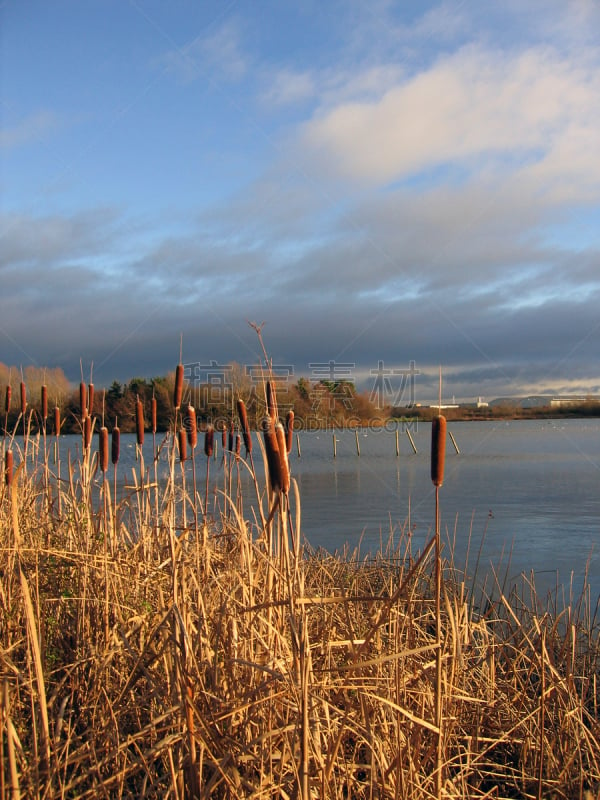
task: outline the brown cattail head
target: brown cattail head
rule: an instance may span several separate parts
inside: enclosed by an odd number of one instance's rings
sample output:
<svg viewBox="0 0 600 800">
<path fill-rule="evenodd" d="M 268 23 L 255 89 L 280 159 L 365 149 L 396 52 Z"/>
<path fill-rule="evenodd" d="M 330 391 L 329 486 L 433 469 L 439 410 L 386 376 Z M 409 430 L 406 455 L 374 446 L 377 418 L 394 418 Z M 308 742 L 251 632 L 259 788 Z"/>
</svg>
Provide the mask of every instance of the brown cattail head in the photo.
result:
<svg viewBox="0 0 600 800">
<path fill-rule="evenodd" d="M 5 413 L 8 414 L 10 410 L 11 405 L 11 401 L 12 391 L 10 384 L 9 383 L 6 387 L 5 400 Z"/>
<path fill-rule="evenodd" d="M 5 482 L 7 486 L 11 486 L 13 478 L 13 453 L 10 449 L 5 452 Z"/>
<path fill-rule="evenodd" d="M 239 460 L 240 455 L 241 451 L 241 438 L 240 434 L 236 434 L 235 441 L 235 452 L 236 460 Z"/>
<path fill-rule="evenodd" d="M 154 394 L 151 399 L 151 431 L 153 435 L 157 433 L 157 400 Z"/>
<path fill-rule="evenodd" d="M 26 385 L 22 380 L 20 383 L 20 393 L 21 409 L 21 413 L 24 417 L 26 410 L 27 404 L 27 400 Z"/>
<path fill-rule="evenodd" d="M 443 483 L 444 473 L 445 450 L 446 438 L 446 419 L 443 415 L 439 415 L 433 418 L 432 423 L 431 458 L 431 477 L 433 484 L 437 487 L 441 487 Z"/>
<path fill-rule="evenodd" d="M 223 451 L 226 451 L 227 447 L 228 429 L 226 423 L 223 423 L 223 426 L 221 430 L 221 437 L 222 447 Z"/>
<path fill-rule="evenodd" d="M 87 402 L 88 414 L 91 415 L 93 414 L 93 410 L 95 395 L 95 388 L 93 383 L 88 384 L 88 393 Z"/>
<path fill-rule="evenodd" d="M 55 406 L 54 411 L 54 432 L 56 436 L 60 436 L 61 423 L 60 412 L 60 408 L 57 406 Z"/>
<path fill-rule="evenodd" d="M 174 393 L 174 406 L 177 411 L 181 406 L 183 391 L 184 367 L 183 363 L 179 363 L 176 368 L 175 376 Z"/>
<path fill-rule="evenodd" d="M 267 414 L 270 416 L 273 421 L 277 420 L 277 411 L 276 394 L 275 389 L 270 381 L 267 381 L 265 389 L 266 395 Z"/>
<path fill-rule="evenodd" d="M 81 380 L 79 387 L 80 406 L 81 420 L 85 419 L 87 415 L 87 388 L 85 382 Z"/>
<path fill-rule="evenodd" d="M 192 405 L 188 405 L 186 411 L 185 425 L 187 432 L 188 442 L 193 451 L 197 444 L 197 421 L 195 409 Z"/>
<path fill-rule="evenodd" d="M 280 480 L 281 480 L 280 486 L 281 490 L 284 494 L 288 493 L 290 486 L 290 472 L 287 452 L 286 433 L 284 427 L 281 423 L 277 423 L 275 427 L 278 448 Z"/>
<path fill-rule="evenodd" d="M 250 429 L 248 421 L 247 410 L 244 402 L 240 397 L 237 402 L 237 408 L 246 452 L 246 456 L 252 452 L 252 441 Z"/>
<path fill-rule="evenodd" d="M 48 407 L 47 386 L 42 384 L 41 391 L 41 409 L 42 419 L 45 421 L 48 417 Z"/>
<path fill-rule="evenodd" d="M 272 491 L 277 491 L 282 487 L 282 483 L 280 471 L 280 463 L 278 442 L 274 422 L 271 416 L 267 415 L 264 419 L 262 424 L 270 483 Z"/>
<path fill-rule="evenodd" d="M 211 424 L 209 424 L 205 432 L 204 445 L 204 452 L 207 457 L 211 457 L 213 455 L 214 447 L 214 426 Z"/>
<path fill-rule="evenodd" d="M 187 460 L 187 440 L 185 428 L 181 428 L 178 435 L 179 439 L 179 448 L 180 462 L 183 463 Z"/>
<path fill-rule="evenodd" d="M 83 423 L 84 449 L 87 450 L 90 446 L 91 442 L 92 428 L 92 417 L 86 416 Z"/>
<path fill-rule="evenodd" d="M 286 442 L 286 449 L 288 454 L 290 454 L 292 449 L 293 441 L 293 436 L 294 420 L 295 416 L 293 410 L 291 410 L 287 413 L 285 422 Z"/>
<path fill-rule="evenodd" d="M 99 431 L 99 454 L 98 459 L 100 468 L 103 473 L 107 473 L 109 460 L 108 451 L 108 429 L 104 426 L 102 426 Z"/>
<path fill-rule="evenodd" d="M 112 429 L 111 444 L 111 461 L 114 466 L 118 463 L 120 455 L 120 428 L 116 425 Z"/>
<path fill-rule="evenodd" d="M 137 398 L 135 410 L 136 424 L 136 430 L 137 442 L 140 447 L 144 444 L 144 431 L 145 427 L 144 414 L 144 409 L 143 404 L 139 397 Z"/>
</svg>

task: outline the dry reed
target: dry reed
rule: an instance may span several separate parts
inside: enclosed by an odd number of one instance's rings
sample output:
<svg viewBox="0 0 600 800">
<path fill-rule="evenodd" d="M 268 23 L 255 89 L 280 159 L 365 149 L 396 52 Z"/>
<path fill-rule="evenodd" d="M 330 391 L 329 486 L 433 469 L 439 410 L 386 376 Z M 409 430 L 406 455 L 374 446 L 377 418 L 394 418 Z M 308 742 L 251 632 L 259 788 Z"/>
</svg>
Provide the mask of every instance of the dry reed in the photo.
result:
<svg viewBox="0 0 600 800">
<path fill-rule="evenodd" d="M 468 576 L 445 564 L 441 608 L 436 612 L 431 542 L 416 552 L 410 524 L 391 529 L 388 546 L 367 560 L 357 551 L 333 555 L 279 538 L 280 552 L 269 552 L 260 510 L 242 517 L 231 493 L 224 498 L 229 513 L 206 520 L 202 537 L 194 537 L 178 518 L 180 479 L 172 470 L 161 490 L 161 515 L 155 518 L 144 481 L 136 480 L 135 500 L 125 498 L 113 507 L 115 547 L 107 548 L 105 516 L 79 484 L 72 465 L 67 480 L 53 482 L 62 504 L 49 504 L 38 480 L 47 463 L 30 473 L 16 472 L 11 491 L 0 491 L 0 670 L 1 786 L 5 797 L 86 798 L 303 798 L 414 800 L 435 796 L 439 757 L 443 758 L 444 798 L 595 798 L 600 788 L 600 652 L 599 619 L 586 593 L 561 610 L 543 602 L 529 578 L 505 592 L 500 578 L 481 596 L 470 596 Z M 439 754 L 434 672 L 438 649 L 443 661 L 443 748 Z M 275 421 L 270 418 L 264 451 L 280 454 Z M 299 492 L 291 479 L 288 497 L 299 521 Z M 441 478 L 439 450 L 434 480 Z M 261 481 L 256 504 L 267 492 Z M 213 455 L 206 430 L 205 453 Z"/>
</svg>

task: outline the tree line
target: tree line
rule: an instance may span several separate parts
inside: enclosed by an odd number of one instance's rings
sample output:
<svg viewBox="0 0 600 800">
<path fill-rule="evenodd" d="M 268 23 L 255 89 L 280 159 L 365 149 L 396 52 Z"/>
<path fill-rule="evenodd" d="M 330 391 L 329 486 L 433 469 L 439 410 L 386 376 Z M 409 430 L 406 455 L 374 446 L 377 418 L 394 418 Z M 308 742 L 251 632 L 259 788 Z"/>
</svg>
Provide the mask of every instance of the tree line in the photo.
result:
<svg viewBox="0 0 600 800">
<path fill-rule="evenodd" d="M 155 420 L 157 433 L 172 429 L 175 416 L 173 400 L 175 372 L 152 378 L 134 377 L 126 382 L 113 381 L 108 387 L 95 387 L 92 381 L 75 386 L 68 380 L 60 368 L 29 367 L 22 371 L 0 364 L 0 400 L 3 404 L 3 429 L 7 432 L 28 430 L 32 432 L 43 430 L 54 435 L 56 407 L 60 418 L 61 434 L 81 433 L 82 420 L 86 414 L 95 418 L 110 431 L 117 424 L 123 433 L 136 431 L 136 403 L 141 399 L 147 431 L 151 430 Z M 348 381 L 316 381 L 301 377 L 295 382 L 275 378 L 271 379 L 276 391 L 279 416 L 283 419 L 288 410 L 294 410 L 297 428 L 337 427 L 366 424 L 381 415 L 365 394 L 358 393 L 353 383 Z M 228 427 L 237 424 L 236 402 L 238 398 L 243 399 L 247 408 L 250 425 L 257 429 L 266 411 L 264 381 L 252 379 L 237 363 L 227 368 L 227 380 L 215 383 L 187 380 L 184 385 L 183 403 L 194 407 L 200 425 L 211 423 Z"/>
</svg>

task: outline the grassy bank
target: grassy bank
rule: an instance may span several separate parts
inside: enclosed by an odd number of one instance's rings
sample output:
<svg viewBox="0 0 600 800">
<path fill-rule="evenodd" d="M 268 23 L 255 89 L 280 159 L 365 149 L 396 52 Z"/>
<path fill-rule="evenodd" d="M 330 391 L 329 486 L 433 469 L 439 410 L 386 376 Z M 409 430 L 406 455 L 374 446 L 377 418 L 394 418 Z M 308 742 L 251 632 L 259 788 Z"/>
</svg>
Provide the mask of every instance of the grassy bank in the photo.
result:
<svg viewBox="0 0 600 800">
<path fill-rule="evenodd" d="M 312 798 L 587 798 L 600 796 L 600 725 L 598 720 L 600 652 L 596 611 L 585 596 L 562 611 L 545 605 L 528 582 L 505 594 L 501 579 L 488 581 L 488 594 L 470 595 L 471 578 L 444 563 L 437 605 L 434 539 L 422 552 L 413 552 L 409 530 L 393 530 L 386 550 L 368 561 L 311 551 L 302 541 L 301 504 L 294 482 L 268 474 L 262 436 L 253 435 L 254 450 L 243 459 L 237 433 L 230 434 L 221 460 L 209 457 L 189 432 L 154 443 L 170 453 L 170 479 L 159 486 L 153 464 L 138 463 L 123 497 L 114 498 L 116 464 L 109 466 L 105 440 L 84 440 L 79 455 L 62 453 L 55 463 L 51 446 L 38 436 L 27 441 L 27 458 L 8 437 L 3 444 L 19 464 L 0 488 L 1 797 Z M 239 475 L 247 469 L 255 481 L 253 506 L 242 506 Z"/>
</svg>

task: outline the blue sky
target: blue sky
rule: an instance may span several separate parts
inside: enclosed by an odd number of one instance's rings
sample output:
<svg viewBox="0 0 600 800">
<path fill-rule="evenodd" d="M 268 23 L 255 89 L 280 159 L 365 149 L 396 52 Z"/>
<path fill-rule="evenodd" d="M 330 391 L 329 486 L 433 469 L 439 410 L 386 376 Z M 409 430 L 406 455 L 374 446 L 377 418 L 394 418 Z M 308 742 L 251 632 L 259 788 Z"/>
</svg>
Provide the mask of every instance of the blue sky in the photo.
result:
<svg viewBox="0 0 600 800">
<path fill-rule="evenodd" d="M 311 376 L 322 362 L 350 364 L 357 383 L 368 387 L 379 361 L 396 370 L 417 365 L 417 400 L 435 399 L 438 365 L 443 367 L 446 394 L 466 399 L 538 392 L 599 392 L 600 177 L 600 3 L 580 1 L 340 2 L 142 0 L 3 0 L 0 9 L 0 362 L 11 365 L 61 366 L 73 381 L 93 361 L 95 383 L 167 373 L 178 361 L 181 334 L 184 362 L 254 364 L 260 349 L 247 320 L 265 322 L 264 339 L 275 363 L 293 365 L 295 375 Z"/>
</svg>

